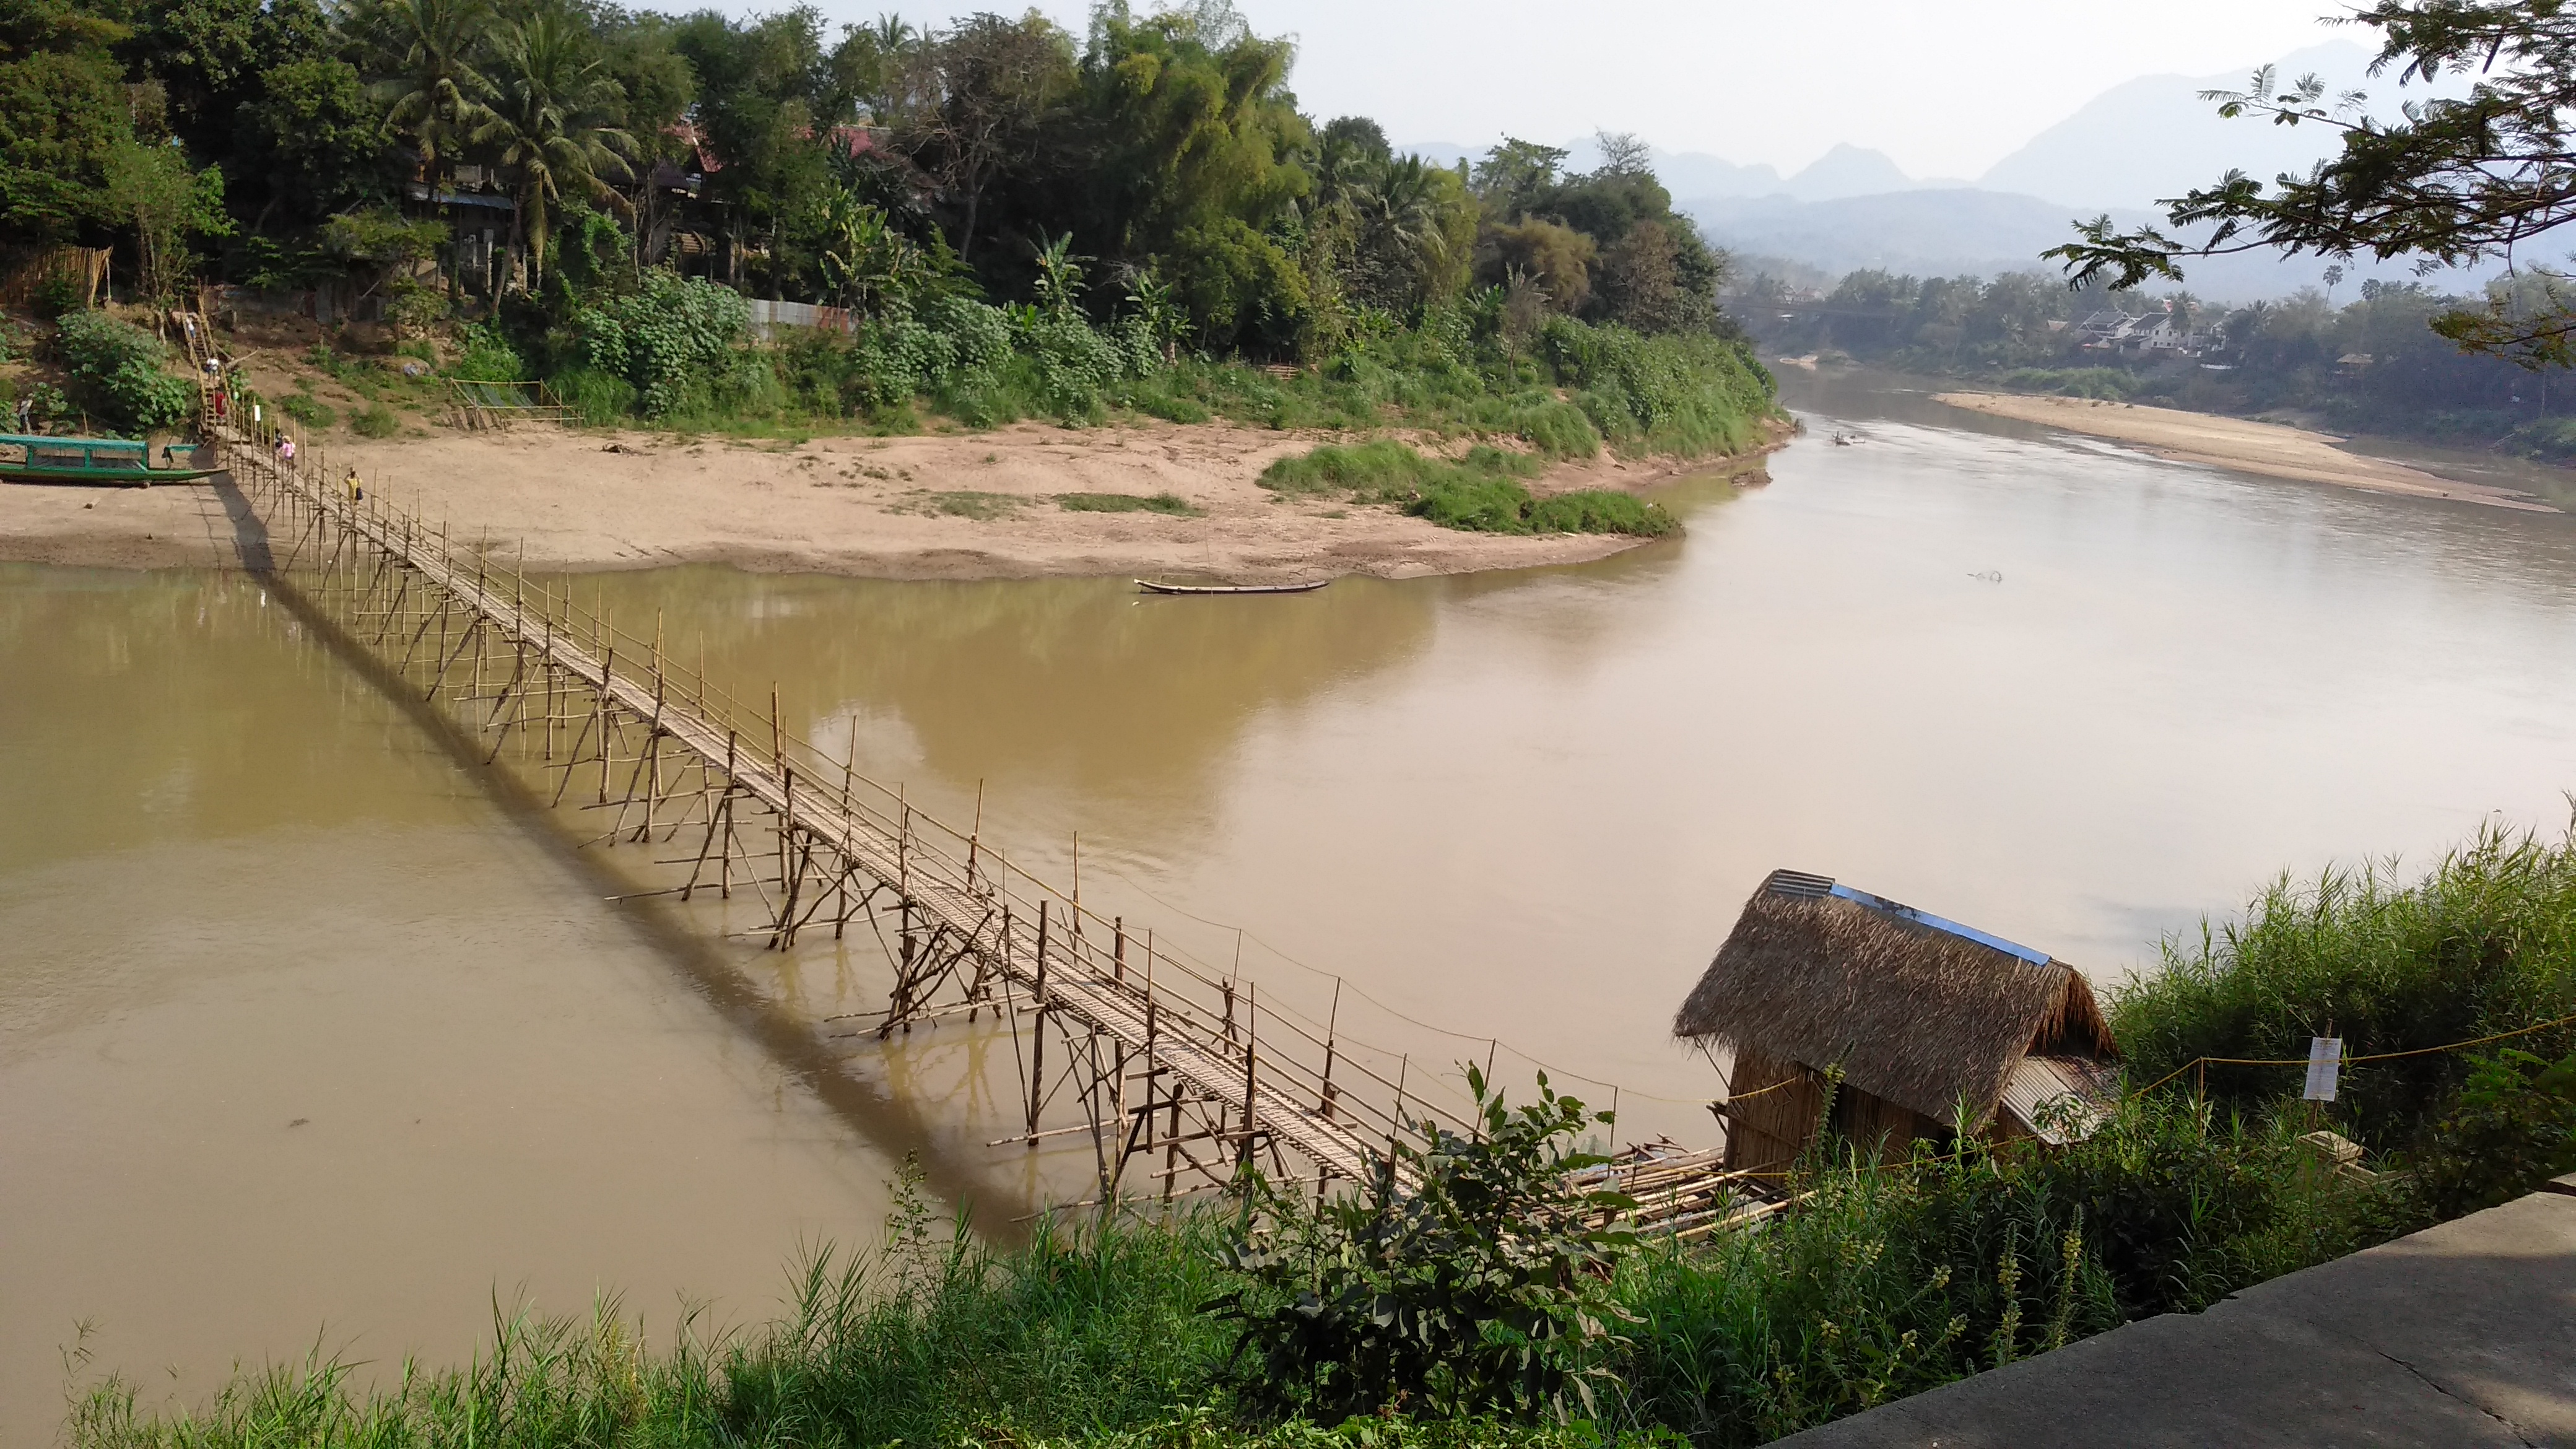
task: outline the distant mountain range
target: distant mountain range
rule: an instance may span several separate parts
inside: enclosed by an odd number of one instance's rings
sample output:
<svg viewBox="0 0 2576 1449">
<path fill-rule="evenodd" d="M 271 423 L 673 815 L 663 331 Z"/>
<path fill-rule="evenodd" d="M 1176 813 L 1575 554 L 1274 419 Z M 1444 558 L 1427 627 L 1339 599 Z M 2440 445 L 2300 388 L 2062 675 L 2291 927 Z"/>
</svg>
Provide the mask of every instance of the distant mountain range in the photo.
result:
<svg viewBox="0 0 2576 1449">
<path fill-rule="evenodd" d="M 1681 210 L 1699 222 L 1712 241 L 1743 254 L 1783 259 L 1836 274 L 1863 267 L 1948 275 L 2042 268 L 2038 252 L 2072 239 L 2072 220 L 2109 212 L 2125 226 L 2155 220 L 2157 201 L 2215 181 L 2233 167 L 2267 181 L 2283 171 L 2303 172 L 2337 148 L 2331 128 L 2221 119 L 2202 91 L 2244 88 L 2255 68 L 2213 75 L 2144 77 L 2112 87 L 2002 160 L 1974 182 L 1912 179 L 1882 152 L 1845 144 L 1785 178 L 1771 165 L 1741 165 L 1704 153 L 1656 153 L 1656 170 Z M 2325 260 L 2252 254 L 2186 263 L 2186 286 L 2214 300 L 2254 300 L 2321 285 Z M 2373 112 L 2391 111 L 2401 93 L 2393 83 L 2366 77 L 2370 51 L 2338 40 L 2295 52 L 2274 63 L 2279 85 L 2313 72 L 2332 98 L 2354 88 L 2368 92 Z M 1445 163 L 1482 156 L 1482 148 L 1435 144 L 1408 148 Z M 2414 273 L 2400 265 L 2347 267 L 2347 286 L 2371 276 L 2403 281 Z M 1570 145 L 1575 170 L 1592 164 L 1589 140 Z M 2465 288 L 2475 279 L 2449 273 L 2435 285 Z M 2427 93 L 2416 85 L 2402 92 L 2407 99 Z"/>
</svg>

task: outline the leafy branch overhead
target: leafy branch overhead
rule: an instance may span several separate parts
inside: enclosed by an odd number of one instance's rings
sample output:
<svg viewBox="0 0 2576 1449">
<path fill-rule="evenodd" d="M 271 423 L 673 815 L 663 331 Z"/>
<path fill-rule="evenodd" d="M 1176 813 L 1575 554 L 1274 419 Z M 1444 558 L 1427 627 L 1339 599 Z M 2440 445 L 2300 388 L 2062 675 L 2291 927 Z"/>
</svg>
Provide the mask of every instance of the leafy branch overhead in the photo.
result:
<svg viewBox="0 0 2576 1449">
<path fill-rule="evenodd" d="M 2403 86 L 2473 76 L 2465 97 L 2420 96 L 2385 118 L 2367 113 L 2359 91 L 2331 97 L 2313 75 L 2283 88 L 2269 69 L 2257 72 L 2245 92 L 2208 92 L 2225 117 L 2268 117 L 2277 125 L 2323 127 L 2339 133 L 2340 150 L 2304 176 L 2283 173 L 2268 186 L 2239 171 L 2167 203 L 2166 225 L 2122 230 L 2106 215 L 2078 226 L 2078 239 L 2045 254 L 2064 263 L 2073 281 L 2131 288 L 2151 278 L 2181 280 L 2186 259 L 2266 249 L 2385 261 L 2411 258 L 2421 271 L 2502 259 L 2516 270 L 2522 284 L 2493 287 L 2485 307 L 2456 309 L 2437 320 L 2434 328 L 2466 349 L 2503 356 L 2532 367 L 2576 364 L 2576 310 L 2563 273 L 2527 255 L 2535 243 L 2576 217 L 2576 167 L 2569 151 L 2568 117 L 2576 114 L 2576 18 L 2561 0 L 2380 0 L 2348 21 L 2378 31 L 2380 46 L 2370 70 Z"/>
</svg>

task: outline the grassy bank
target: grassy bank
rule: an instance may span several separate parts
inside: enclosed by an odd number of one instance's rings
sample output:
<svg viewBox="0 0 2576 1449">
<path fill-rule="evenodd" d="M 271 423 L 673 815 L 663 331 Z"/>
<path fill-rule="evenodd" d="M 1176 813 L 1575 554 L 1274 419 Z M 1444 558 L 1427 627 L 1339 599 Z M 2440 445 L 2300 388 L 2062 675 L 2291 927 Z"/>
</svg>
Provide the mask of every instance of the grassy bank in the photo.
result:
<svg viewBox="0 0 2576 1449">
<path fill-rule="evenodd" d="M 2133 1114 L 2086 1146 L 2057 1158 L 1933 1157 L 1902 1164 L 1812 1163 L 1807 1207 L 1773 1226 L 1695 1245 L 1650 1244 L 1622 1261 L 1607 1296 L 1624 1318 L 1605 1360 L 1617 1387 L 1598 1401 L 1589 1425 L 1376 1415 L 1328 1432 L 1307 1419 L 1249 1414 L 1230 1364 L 1232 1327 L 1201 1311 L 1231 1280 L 1218 1255 L 1237 1224 L 1218 1210 L 1169 1222 L 1042 1230 L 1023 1248 L 920 1237 L 861 1259 L 817 1259 L 798 1280 L 794 1313 L 754 1330 L 652 1344 L 609 1303 L 587 1320 L 506 1319 L 480 1357 L 460 1369 L 387 1374 L 362 1391 L 348 1367 L 320 1362 L 246 1374 L 194 1416 L 145 1416 L 122 1382 L 92 1391 L 69 1421 L 74 1446 L 390 1445 L 797 1444 L 1569 1444 L 1683 1435 L 1701 1445 L 1749 1445 L 2058 1345 L 2146 1313 L 2201 1307 L 2237 1287 L 2377 1240 L 2392 1222 L 2380 1197 L 2307 1171 L 2289 1128 L 2215 1119 L 2180 1101 Z"/>
<path fill-rule="evenodd" d="M 2166 971 L 2111 995 L 2136 1090 L 2088 1141 L 2049 1153 L 1922 1145 L 1905 1161 L 1866 1161 L 1830 1139 L 1797 1168 L 1798 1208 L 1761 1226 L 1686 1244 L 1588 1238 L 1574 1257 L 1608 1269 L 1522 1279 L 1512 1293 L 1580 1312 L 1587 1334 L 1530 1340 L 1544 1359 L 1598 1390 L 1571 1424 L 1513 1398 L 1475 1398 L 1446 1366 L 1377 1386 L 1297 1381 L 1280 1364 L 1362 1363 L 1376 1302 L 1473 1344 L 1506 1324 L 1462 1314 L 1459 1266 L 1495 1262 L 1502 1242 L 1567 1242 L 1553 1156 L 1526 1149 L 1583 1123 L 1440 1144 L 1444 1172 L 1511 1186 L 1508 1231 L 1467 1231 L 1460 1213 L 1366 1208 L 1333 1224 L 1273 1203 L 1249 1240 L 1238 1212 L 1041 1229 L 1020 1248 L 928 1232 L 918 1207 L 898 1215 L 882 1252 L 809 1264 L 787 1317 L 749 1330 L 649 1344 L 612 1304 L 580 1321 L 503 1320 L 483 1354 L 459 1369 L 384 1374 L 363 1388 L 348 1367 L 318 1362 L 251 1373 L 189 1415 L 145 1414 L 124 1381 L 91 1387 L 72 1409 L 73 1446 L 733 1444 L 1548 1445 L 1683 1438 L 1710 1449 L 1759 1443 L 2157 1313 L 2196 1311 L 2239 1289 L 2525 1191 L 2576 1164 L 2576 1057 L 2562 1061 L 2576 976 L 2576 843 L 2487 833 L 2408 880 L 2381 868 L 2266 889 L 2237 918 L 2166 946 Z M 2337 1172 L 2300 1137 L 2315 1126 L 2292 1067 L 2209 1068 L 2206 1096 L 2183 1070 L 2198 1055 L 2295 1058 L 2331 1023 L 2354 1053 L 2420 1052 L 2351 1069 L 2326 1121 L 2375 1150 L 2368 1173 Z M 1318 1341 L 1254 1340 L 1236 1357 L 1236 1332 L 1263 1318 Z M 1274 1312 L 1296 1292 L 1316 1292 L 1314 1315 Z M 1230 1295 L 1257 1310 L 1230 1320 L 1207 1311 Z"/>
<path fill-rule="evenodd" d="M 1581 490 L 1540 499 L 1533 497 L 1523 480 L 1536 476 L 1545 464 L 1541 457 L 1477 445 L 1455 460 L 1427 454 L 1412 445 L 1385 439 L 1354 445 L 1328 445 L 1272 463 L 1261 476 L 1262 486 L 1286 496 L 1322 495 L 1399 508 L 1449 528 L 1509 534 L 1600 532 L 1661 537 L 1679 526 L 1665 508 L 1608 490 Z"/>
</svg>

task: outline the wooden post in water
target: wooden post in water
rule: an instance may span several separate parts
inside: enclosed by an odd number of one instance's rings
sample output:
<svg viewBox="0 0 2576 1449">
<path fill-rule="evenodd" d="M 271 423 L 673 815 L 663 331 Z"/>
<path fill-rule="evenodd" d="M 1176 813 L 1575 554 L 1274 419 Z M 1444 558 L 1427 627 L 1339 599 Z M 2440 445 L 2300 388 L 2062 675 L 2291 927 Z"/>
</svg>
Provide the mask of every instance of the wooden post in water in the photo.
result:
<svg viewBox="0 0 2576 1449">
<path fill-rule="evenodd" d="M 1257 1007 L 1257 983 L 1248 983 L 1246 1006 L 1246 1038 L 1244 1046 L 1244 1084 L 1243 1129 L 1238 1154 L 1238 1170 L 1252 1161 L 1256 1130 Z"/>
<path fill-rule="evenodd" d="M 1034 1150 L 1037 1140 L 1038 1124 L 1043 1098 L 1043 1071 L 1045 1032 L 1049 1007 L 1046 994 L 1051 903 L 1041 898 L 1037 934 L 1037 947 L 1032 995 L 1034 1020 L 1032 1035 L 1032 1065 L 1027 1120 L 1027 1147 Z"/>
<path fill-rule="evenodd" d="M 1129 1048 L 1124 1038 L 1118 1038 L 1113 1048 L 1112 1093 L 1113 1118 L 1117 1125 L 1121 1150 L 1117 1165 L 1123 1168 L 1126 1137 L 1129 1121 L 1127 1106 L 1128 1073 L 1130 1064 Z M 1122 916 L 1113 919 L 1113 988 L 1124 988 L 1126 941 Z"/>
<path fill-rule="evenodd" d="M 1332 1080 L 1337 1048 L 1338 1002 L 1343 982 L 1337 975 L 1331 1009 L 1329 1013 L 1319 1108 L 1322 1116 L 1328 1123 L 1335 1118 L 1336 1095 Z"/>
</svg>

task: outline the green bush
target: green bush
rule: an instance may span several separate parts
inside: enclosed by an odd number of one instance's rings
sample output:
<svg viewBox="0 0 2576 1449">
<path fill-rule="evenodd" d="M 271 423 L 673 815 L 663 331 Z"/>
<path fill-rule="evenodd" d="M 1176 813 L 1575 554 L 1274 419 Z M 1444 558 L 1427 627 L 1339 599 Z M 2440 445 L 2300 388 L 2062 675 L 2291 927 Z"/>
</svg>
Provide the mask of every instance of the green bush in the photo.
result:
<svg viewBox="0 0 2576 1449">
<path fill-rule="evenodd" d="M 1524 515 L 1533 532 L 1610 533 L 1654 537 L 1672 533 L 1679 525 L 1661 505 L 1644 502 L 1631 495 L 1607 490 L 1581 490 L 1535 500 Z"/>
<path fill-rule="evenodd" d="M 1633 1315 L 1619 1422 L 1667 1427 L 1703 1446 L 1754 1445 L 2054 1348 L 2145 1314 L 2196 1310 L 2253 1283 L 2373 1244 L 2412 1226 L 2398 1185 L 2340 1180 L 2314 1170 L 2294 1114 L 2254 1123 L 2214 1115 L 2187 1097 L 2134 1101 L 2085 1141 L 2050 1153 L 1967 1148 L 1876 1165 L 1828 1141 L 1802 1165 L 1792 1188 L 1810 1195 L 1758 1231 L 1721 1235 L 1699 1247 L 1663 1242 L 1638 1255 L 1619 1278 L 1617 1300 Z"/>
<path fill-rule="evenodd" d="M 2552 1178 L 2576 1170 L 2576 1054 L 2553 1063 L 2526 1051 L 2508 1049 L 2468 1059 L 2469 1076 L 2444 1113 L 2426 1132 L 2414 1161 L 2416 1184 L 2430 1213 L 2445 1220 L 2491 1207 L 2542 1188 Z"/>
<path fill-rule="evenodd" d="M 2120 369 L 2103 367 L 2068 369 L 2026 368 L 2009 371 L 2002 379 L 2005 386 L 2018 391 L 2051 393 L 2087 399 L 2118 401 L 2130 397 L 2139 385 L 2138 380 Z"/>
<path fill-rule="evenodd" d="M 1194 517 L 1202 514 L 1202 510 L 1178 495 L 1167 492 L 1148 496 L 1111 493 L 1075 493 L 1055 495 L 1055 501 L 1060 508 L 1071 511 L 1096 512 L 1124 512 L 1145 511 L 1174 516 Z"/>
<path fill-rule="evenodd" d="M 1519 411 L 1510 421 L 1513 433 L 1550 457 L 1587 460 L 1598 455 L 1602 442 L 1601 434 L 1580 408 L 1569 403 L 1552 401 Z"/>
<path fill-rule="evenodd" d="M 1259 1412 L 1308 1414 L 1327 1424 L 1421 1402 L 1442 1414 L 1567 1418 L 1578 1405 L 1590 1419 L 1615 1381 L 1607 1360 L 1618 1346 L 1607 1282 L 1635 1236 L 1592 1226 L 1594 1215 L 1630 1204 L 1616 1194 L 1576 1191 L 1566 1174 L 1606 1160 L 1572 1150 L 1590 1124 L 1612 1122 L 1538 1080 L 1539 1099 L 1512 1112 L 1472 1064 L 1466 1071 L 1480 1130 L 1468 1137 L 1426 1121 L 1420 1145 L 1399 1141 L 1366 1190 L 1310 1206 L 1296 1193 L 1262 1195 L 1260 1219 L 1224 1255 L 1243 1281 L 1211 1306 L 1240 1327 L 1238 1392 Z"/>
<path fill-rule="evenodd" d="M 1208 408 L 1194 399 L 1157 390 L 1138 390 L 1130 396 L 1129 403 L 1135 410 L 1163 420 L 1186 425 L 1200 424 L 1209 421 L 1213 415 Z"/>
<path fill-rule="evenodd" d="M 148 332 L 95 311 L 74 311 L 62 317 L 55 343 L 82 407 L 120 433 L 137 433 L 179 425 L 193 416 L 197 393 L 190 382 L 163 369 L 168 349 Z"/>
<path fill-rule="evenodd" d="M 2282 877 L 2247 905 L 2240 918 L 2162 942 L 2161 965 L 2112 992 L 2107 1010 L 2137 1080 L 2151 1082 L 2202 1058 L 2305 1060 L 2312 1036 L 2338 1035 L 2351 1055 L 2418 1054 L 2346 1067 L 2333 1113 L 2340 1131 L 2381 1151 L 2403 1150 L 2445 1107 L 2471 1071 L 2465 1056 L 2433 1049 L 2576 1015 L 2576 835 L 2552 842 L 2490 828 L 2410 881 L 2383 867 L 2327 871 L 2304 887 Z M 2217 1103 L 2251 1110 L 2296 1086 L 2299 1066 L 2241 1066 L 2223 1060 L 2193 1073 Z M 2553 1059 L 2576 1049 L 2576 1027 L 2561 1026 L 2518 1039 L 2512 1045 Z"/>
<path fill-rule="evenodd" d="M 351 419 L 351 428 L 362 436 L 379 439 L 392 437 L 399 433 L 401 426 L 400 420 L 394 412 L 381 403 L 372 403 Z"/>
<path fill-rule="evenodd" d="M 551 390 L 587 425 L 601 427 L 612 426 L 632 415 L 638 396 L 636 388 L 623 378 L 588 367 L 578 367 L 554 377 Z"/>
<path fill-rule="evenodd" d="M 644 414 L 657 418 L 692 401 L 729 393 L 767 399 L 778 386 L 773 374 L 766 389 L 752 386 L 728 361 L 750 330 L 750 308 L 738 293 L 714 283 L 657 269 L 646 274 L 641 290 L 594 306 L 582 313 L 579 323 L 580 351 L 589 368 L 624 379 L 637 389 Z"/>
<path fill-rule="evenodd" d="M 278 409 L 310 429 L 322 429 L 331 426 L 337 419 L 336 411 L 309 393 L 299 392 L 286 396 L 278 402 Z"/>
<path fill-rule="evenodd" d="M 1378 440 L 1354 446 L 1322 445 L 1306 454 L 1276 459 L 1261 476 L 1262 487 L 1288 495 L 1344 495 L 1357 502 L 1393 505 L 1447 528 L 1500 533 L 1601 532 L 1651 537 L 1673 533 L 1679 525 L 1665 508 L 1613 492 L 1592 489 L 1537 500 L 1520 480 L 1539 473 L 1539 458 L 1478 445 L 1457 462 L 1432 456 L 1399 441 Z"/>
<path fill-rule="evenodd" d="M 1758 441 L 1758 422 L 1771 412 L 1772 381 L 1738 344 L 1705 334 L 1642 335 L 1614 324 L 1596 326 L 1557 316 L 1540 329 L 1537 352 L 1560 383 L 1579 390 L 1573 403 L 1607 441 L 1667 455 L 1693 456 L 1742 451 Z"/>
<path fill-rule="evenodd" d="M 448 376 L 457 380 L 495 382 L 518 382 L 530 379 L 526 363 L 496 327 L 487 324 L 468 327 L 464 333 L 465 351 L 446 371 Z"/>
<path fill-rule="evenodd" d="M 69 277 L 58 271 L 40 280 L 33 292 L 33 309 L 40 318 L 53 319 L 84 309 L 86 301 L 82 288 Z"/>
</svg>

